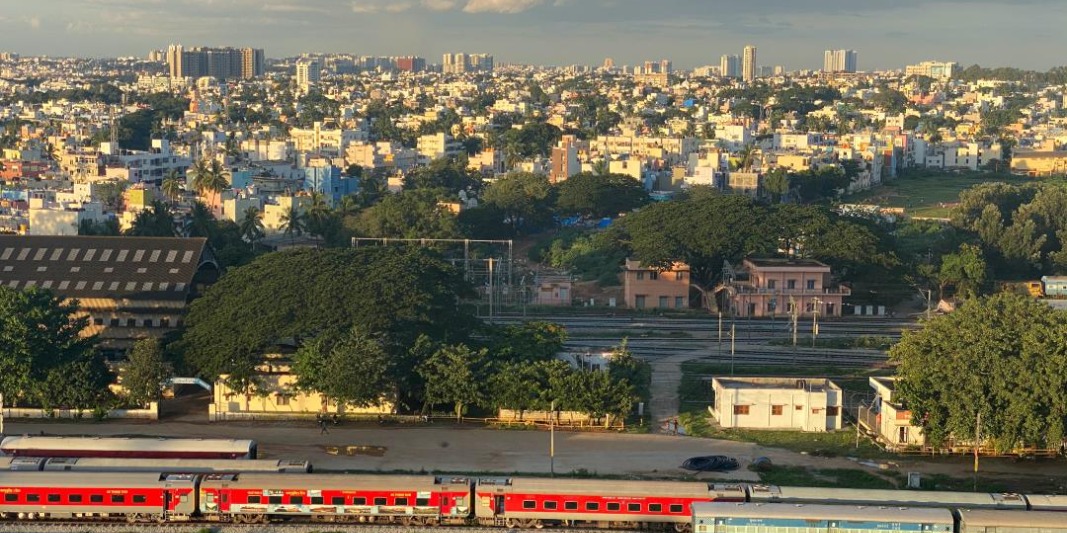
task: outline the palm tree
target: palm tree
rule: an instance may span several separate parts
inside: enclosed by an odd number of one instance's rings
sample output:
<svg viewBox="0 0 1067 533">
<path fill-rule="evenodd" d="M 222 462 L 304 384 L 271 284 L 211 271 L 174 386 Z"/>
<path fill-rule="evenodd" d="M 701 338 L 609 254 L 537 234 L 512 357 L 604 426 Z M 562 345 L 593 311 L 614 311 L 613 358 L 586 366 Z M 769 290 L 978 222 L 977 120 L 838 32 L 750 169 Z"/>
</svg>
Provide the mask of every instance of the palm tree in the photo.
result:
<svg viewBox="0 0 1067 533">
<path fill-rule="evenodd" d="M 739 161 L 739 168 L 746 172 L 750 172 L 755 162 L 756 154 L 756 148 L 754 144 L 750 143 L 744 146 L 739 153 L 740 158 Z"/>
<path fill-rule="evenodd" d="M 600 176 L 606 176 L 609 172 L 610 167 L 607 160 L 602 159 L 595 162 L 592 166 L 592 171 L 595 175 Z"/>
<path fill-rule="evenodd" d="M 245 210 L 240 225 L 240 231 L 243 238 L 250 243 L 253 250 L 257 241 L 263 237 L 265 233 L 265 228 L 262 219 L 263 214 L 256 206 L 250 206 Z"/>
<path fill-rule="evenodd" d="M 193 165 L 187 170 L 187 174 L 192 176 L 192 189 L 199 193 L 206 190 L 205 184 L 208 181 L 211 170 L 207 159 L 201 158 L 193 163 Z"/>
<path fill-rule="evenodd" d="M 303 235 L 306 228 L 305 219 L 305 215 L 300 209 L 298 205 L 294 203 L 287 212 L 281 216 L 281 224 L 283 228 L 283 232 L 290 237 L 291 242 L 295 242 L 295 236 Z"/>
<path fill-rule="evenodd" d="M 359 210 L 360 205 L 358 199 L 353 195 L 346 195 L 339 201 L 335 209 L 337 213 L 342 219 L 348 216 L 353 215 Z"/>
<path fill-rule="evenodd" d="M 199 159 L 190 170 L 194 175 L 193 188 L 202 196 L 210 195 L 211 203 L 212 207 L 217 206 L 220 199 L 220 193 L 229 187 L 230 183 L 227 178 L 228 172 L 224 166 L 216 159 L 207 160 Z"/>
<path fill-rule="evenodd" d="M 165 196 L 175 203 L 179 200 L 183 192 L 183 189 L 179 172 L 175 169 L 169 170 L 162 181 L 161 190 Z"/>
<path fill-rule="evenodd" d="M 208 206 L 199 201 L 195 201 L 185 221 L 185 232 L 188 237 L 213 237 L 215 233 L 215 218 Z"/>
</svg>

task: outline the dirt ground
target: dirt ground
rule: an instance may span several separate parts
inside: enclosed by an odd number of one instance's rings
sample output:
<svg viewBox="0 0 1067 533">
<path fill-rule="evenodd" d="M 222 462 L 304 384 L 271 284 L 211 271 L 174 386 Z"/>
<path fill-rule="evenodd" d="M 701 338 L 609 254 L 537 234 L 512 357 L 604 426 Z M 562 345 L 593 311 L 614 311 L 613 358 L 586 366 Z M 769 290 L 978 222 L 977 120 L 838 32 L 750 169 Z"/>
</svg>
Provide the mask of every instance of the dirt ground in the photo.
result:
<svg viewBox="0 0 1067 533">
<path fill-rule="evenodd" d="M 311 422 L 246 422 L 219 424 L 180 421 L 156 422 L 108 422 L 7 421 L 7 434 L 167 436 L 194 438 L 250 438 L 258 441 L 261 458 L 309 460 L 317 470 L 414 471 L 483 474 L 550 474 L 549 432 L 458 427 L 446 423 L 423 427 L 391 427 L 344 425 L 329 428 L 329 434 L 320 434 L 320 429 Z M 738 458 L 742 468 L 727 474 L 700 474 L 700 479 L 760 480 L 757 474 L 744 468 L 757 457 L 769 457 L 776 465 L 801 466 L 819 469 L 857 469 L 879 474 L 880 467 L 864 466 L 847 458 L 816 457 L 747 443 L 666 435 L 568 432 L 556 431 L 555 473 L 582 473 L 628 477 L 678 478 L 691 475 L 678 467 L 687 458 L 699 455 L 721 454 Z M 1036 484 L 1045 487 L 1067 486 L 1067 462 L 982 459 L 981 466 L 983 478 L 1003 481 L 1022 490 Z M 912 458 L 882 462 L 886 472 L 936 474 L 965 479 L 972 475 L 970 458 Z"/>
</svg>

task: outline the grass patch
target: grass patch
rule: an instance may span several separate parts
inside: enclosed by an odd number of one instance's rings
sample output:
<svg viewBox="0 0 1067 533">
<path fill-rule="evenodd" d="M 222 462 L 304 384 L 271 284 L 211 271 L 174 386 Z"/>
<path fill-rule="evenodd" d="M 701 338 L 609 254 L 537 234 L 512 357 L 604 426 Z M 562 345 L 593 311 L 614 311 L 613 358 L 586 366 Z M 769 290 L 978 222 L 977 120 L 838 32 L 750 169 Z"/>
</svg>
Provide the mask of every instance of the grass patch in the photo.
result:
<svg viewBox="0 0 1067 533">
<path fill-rule="evenodd" d="M 907 215 L 914 216 L 946 218 L 951 213 L 951 204 L 958 202 L 960 192 L 976 185 L 989 182 L 1003 182 L 1015 184 L 1030 183 L 1035 179 L 1002 173 L 980 172 L 950 172 L 922 169 L 915 169 L 904 172 L 897 178 L 872 189 L 844 197 L 842 201 L 849 203 L 875 204 L 885 207 L 904 208 Z"/>
<path fill-rule="evenodd" d="M 761 482 L 774 485 L 787 486 L 824 487 L 862 489 L 894 489 L 899 487 L 897 483 L 887 478 L 864 470 L 848 469 L 811 469 L 800 466 L 775 466 L 759 473 Z"/>
<path fill-rule="evenodd" d="M 816 347 L 836 349 L 850 349 L 855 348 L 888 351 L 891 346 L 896 343 L 890 337 L 882 336 L 859 336 L 857 337 L 817 337 L 816 342 Z M 780 338 L 768 341 L 768 344 L 775 346 L 793 346 L 793 338 Z M 806 347 L 811 347 L 810 342 L 799 341 L 797 346 Z"/>
</svg>

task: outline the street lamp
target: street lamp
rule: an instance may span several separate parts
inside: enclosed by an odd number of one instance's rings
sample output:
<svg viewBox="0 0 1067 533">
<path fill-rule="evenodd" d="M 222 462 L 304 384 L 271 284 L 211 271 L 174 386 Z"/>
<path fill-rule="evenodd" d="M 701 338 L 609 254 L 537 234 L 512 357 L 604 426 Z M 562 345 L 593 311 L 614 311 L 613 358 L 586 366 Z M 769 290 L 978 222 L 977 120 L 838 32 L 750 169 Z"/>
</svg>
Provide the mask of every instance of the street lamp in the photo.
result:
<svg viewBox="0 0 1067 533">
<path fill-rule="evenodd" d="M 550 408 L 550 451 L 549 449 L 550 457 L 550 476 L 554 478 L 554 443 L 555 439 L 554 436 L 555 416 L 556 412 L 555 408 L 556 404 L 555 400 L 552 400 Z"/>
</svg>

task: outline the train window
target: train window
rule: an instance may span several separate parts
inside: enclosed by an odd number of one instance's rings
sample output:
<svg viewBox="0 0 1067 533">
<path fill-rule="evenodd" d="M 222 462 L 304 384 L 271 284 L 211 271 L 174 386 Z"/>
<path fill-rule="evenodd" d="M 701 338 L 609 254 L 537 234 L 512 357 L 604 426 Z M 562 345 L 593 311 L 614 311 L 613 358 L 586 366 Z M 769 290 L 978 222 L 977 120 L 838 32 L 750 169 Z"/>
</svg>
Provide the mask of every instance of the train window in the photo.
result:
<svg viewBox="0 0 1067 533">
<path fill-rule="evenodd" d="M 260 504 L 261 502 L 261 496 L 259 495 L 249 495 L 247 499 L 247 503 L 254 504 Z"/>
<path fill-rule="evenodd" d="M 282 504 L 282 496 L 268 496 L 268 503 L 271 504 Z"/>
<path fill-rule="evenodd" d="M 671 504 L 669 507 L 669 512 L 672 513 L 682 513 L 683 511 L 683 505 L 679 504 Z"/>
<path fill-rule="evenodd" d="M 334 505 L 345 505 L 345 498 L 342 496 L 335 496 L 331 498 L 331 504 Z"/>
<path fill-rule="evenodd" d="M 416 501 L 416 506 L 424 507 L 430 505 L 430 499 L 428 498 L 417 498 Z"/>
<path fill-rule="evenodd" d="M 305 499 L 301 496 L 291 496 L 290 499 L 289 503 L 295 505 L 302 505 L 304 500 Z"/>
<path fill-rule="evenodd" d="M 125 503 L 125 496 L 123 495 L 113 494 L 110 499 L 111 503 Z"/>
<path fill-rule="evenodd" d="M 598 511 L 599 509 L 599 503 L 595 502 L 587 502 L 585 505 L 585 509 L 588 511 Z"/>
<path fill-rule="evenodd" d="M 139 503 L 141 504 L 146 503 L 147 499 L 145 495 L 134 495 L 132 498 L 133 503 Z"/>
<path fill-rule="evenodd" d="M 383 497 L 377 497 L 373 499 L 373 504 L 377 506 L 380 506 L 387 505 L 387 498 Z"/>
<path fill-rule="evenodd" d="M 27 494 L 26 497 L 26 501 L 29 502 L 39 502 L 40 498 L 39 494 Z"/>
<path fill-rule="evenodd" d="M 12 493 L 8 493 L 6 494 L 5 495 L 5 502 L 16 502 L 18 499 L 18 494 Z"/>
<path fill-rule="evenodd" d="M 312 496 L 309 502 L 313 505 L 321 505 L 325 502 L 322 496 Z"/>
<path fill-rule="evenodd" d="M 629 503 L 627 506 L 628 511 L 631 512 L 640 512 L 641 510 L 641 504 L 639 503 Z"/>
<path fill-rule="evenodd" d="M 574 501 L 568 501 L 564 502 L 564 509 L 567 510 L 577 510 L 578 508 L 578 502 Z"/>
<path fill-rule="evenodd" d="M 368 500 L 364 497 L 357 497 L 353 499 L 353 505 L 366 505 Z"/>
<path fill-rule="evenodd" d="M 83 499 L 82 495 L 78 494 L 72 494 L 68 496 L 68 501 L 71 503 L 80 503 L 84 500 Z"/>
<path fill-rule="evenodd" d="M 619 511 L 621 508 L 621 504 L 617 502 L 609 502 L 606 507 L 608 511 Z"/>
<path fill-rule="evenodd" d="M 648 507 L 649 512 L 659 513 L 662 512 L 662 504 L 655 503 L 653 504 L 649 504 Z"/>
<path fill-rule="evenodd" d="M 94 494 L 90 495 L 90 502 L 93 503 L 103 503 L 104 499 L 103 495 L 99 494 Z"/>
<path fill-rule="evenodd" d="M 407 506 L 408 504 L 408 498 L 404 497 L 399 497 L 394 499 L 394 505 L 401 506 Z"/>
<path fill-rule="evenodd" d="M 544 505 L 544 509 L 549 510 L 556 510 L 558 505 L 558 502 L 554 501 L 546 501 L 542 504 Z"/>
<path fill-rule="evenodd" d="M 522 504 L 523 509 L 527 509 L 528 510 L 532 509 L 536 509 L 536 501 L 532 500 L 524 500 Z"/>
<path fill-rule="evenodd" d="M 61 501 L 61 496 L 58 494 L 48 494 L 47 497 L 47 501 L 50 503 L 56 503 Z"/>
</svg>

